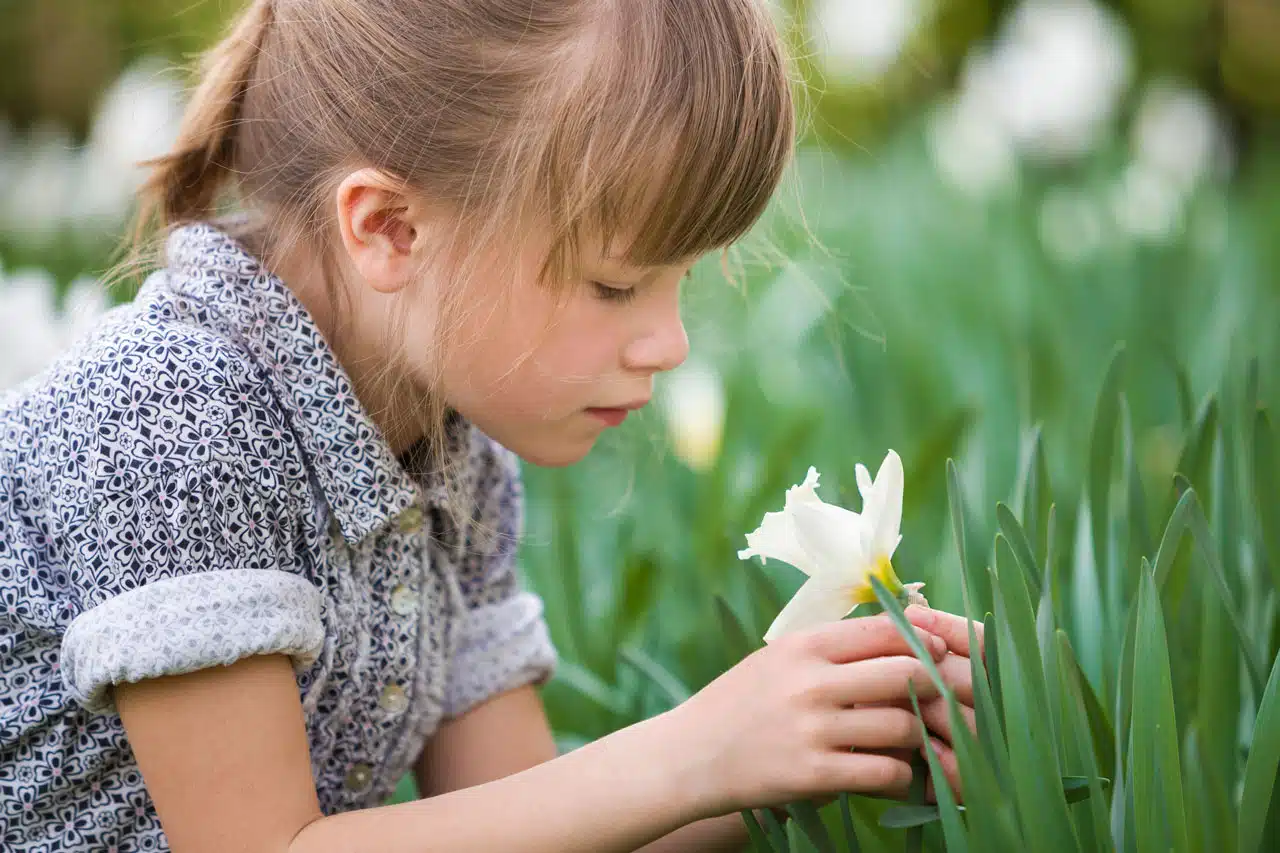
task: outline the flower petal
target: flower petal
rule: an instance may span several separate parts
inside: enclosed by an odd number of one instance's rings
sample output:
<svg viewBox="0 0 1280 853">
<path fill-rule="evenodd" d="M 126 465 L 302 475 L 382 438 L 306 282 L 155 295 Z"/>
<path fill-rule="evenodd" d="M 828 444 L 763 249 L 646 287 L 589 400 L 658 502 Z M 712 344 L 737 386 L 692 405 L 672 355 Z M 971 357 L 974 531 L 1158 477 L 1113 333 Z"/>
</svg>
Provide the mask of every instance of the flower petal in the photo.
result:
<svg viewBox="0 0 1280 853">
<path fill-rule="evenodd" d="M 864 502 L 863 509 L 866 510 L 866 501 L 868 500 L 873 489 L 873 483 L 868 470 L 865 465 L 861 463 L 857 463 L 855 470 L 857 484 L 858 488 Z"/>
<path fill-rule="evenodd" d="M 784 635 L 841 619 L 851 611 L 854 605 L 845 589 L 823 584 L 820 580 L 809 579 L 799 590 L 774 621 L 764 636 L 765 643 L 770 643 Z"/>
<path fill-rule="evenodd" d="M 901 538 L 900 533 L 904 479 L 904 473 L 900 457 L 893 450 L 889 450 L 875 478 L 870 497 L 866 499 L 863 510 L 869 535 L 868 550 L 871 555 L 891 558 Z"/>
<path fill-rule="evenodd" d="M 737 552 L 740 560 L 758 556 L 765 562 L 771 558 L 781 560 L 807 574 L 813 574 L 813 559 L 797 541 L 793 518 L 795 508 L 802 505 L 828 507 L 815 493 L 820 476 L 815 468 L 810 467 L 803 482 L 788 489 L 783 511 L 766 513 L 758 530 L 746 535 L 748 547 Z"/>
<path fill-rule="evenodd" d="M 859 583 L 869 568 L 869 556 L 864 546 L 866 535 L 864 517 L 843 508 L 825 504 L 802 504 L 795 507 L 792 512 L 797 542 L 811 560 L 811 576 L 823 576 L 842 585 Z"/>
</svg>

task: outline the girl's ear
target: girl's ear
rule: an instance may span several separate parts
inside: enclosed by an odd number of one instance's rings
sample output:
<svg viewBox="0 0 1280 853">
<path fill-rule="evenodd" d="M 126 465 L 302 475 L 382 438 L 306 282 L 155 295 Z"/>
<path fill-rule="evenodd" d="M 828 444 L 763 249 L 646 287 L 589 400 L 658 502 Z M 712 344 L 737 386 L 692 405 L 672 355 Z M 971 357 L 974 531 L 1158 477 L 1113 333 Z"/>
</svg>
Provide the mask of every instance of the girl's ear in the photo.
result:
<svg viewBox="0 0 1280 853">
<path fill-rule="evenodd" d="M 362 168 L 347 175 L 340 183 L 336 191 L 337 218 L 343 246 L 354 268 L 364 282 L 380 293 L 389 294 L 401 290 L 413 281 L 420 259 L 421 244 L 427 225 L 422 205 L 410 196 L 401 185 L 376 169 Z"/>
</svg>

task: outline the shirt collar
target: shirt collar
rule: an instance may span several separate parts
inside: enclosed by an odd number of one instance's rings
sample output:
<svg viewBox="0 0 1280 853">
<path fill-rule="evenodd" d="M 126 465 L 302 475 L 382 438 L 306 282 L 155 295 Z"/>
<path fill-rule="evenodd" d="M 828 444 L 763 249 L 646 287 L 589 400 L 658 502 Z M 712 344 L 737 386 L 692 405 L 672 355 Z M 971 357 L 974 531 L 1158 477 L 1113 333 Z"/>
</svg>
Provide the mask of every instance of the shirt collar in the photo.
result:
<svg viewBox="0 0 1280 853">
<path fill-rule="evenodd" d="M 282 280 L 268 272 L 253 255 L 224 231 L 206 222 L 176 228 L 166 243 L 168 287 L 208 305 L 217 330 L 248 352 L 263 369 L 303 448 L 345 539 L 354 543 L 415 504 L 425 490 L 427 501 L 442 506 L 448 497 L 440 471 L 445 467 L 457 470 L 471 452 L 471 424 L 454 412 L 446 421 L 448 456 L 445 464 L 415 478 L 398 459 L 354 393 L 353 384 L 306 309 Z"/>
</svg>

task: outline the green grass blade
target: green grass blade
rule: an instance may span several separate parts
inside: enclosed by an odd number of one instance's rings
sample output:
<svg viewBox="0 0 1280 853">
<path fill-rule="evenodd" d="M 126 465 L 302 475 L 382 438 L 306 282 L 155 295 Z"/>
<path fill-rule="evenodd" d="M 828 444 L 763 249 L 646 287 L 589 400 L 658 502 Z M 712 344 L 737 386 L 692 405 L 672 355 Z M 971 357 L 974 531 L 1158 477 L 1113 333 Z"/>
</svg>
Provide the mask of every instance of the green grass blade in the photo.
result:
<svg viewBox="0 0 1280 853">
<path fill-rule="evenodd" d="M 947 460 L 947 489 L 949 510 L 954 538 L 966 592 L 974 608 L 974 612 L 985 612 L 991 610 L 991 589 L 985 574 L 977 570 L 971 561 L 969 552 L 970 538 L 968 531 L 968 514 L 960 484 L 957 470 L 953 460 Z"/>
<path fill-rule="evenodd" d="M 1011 616 L 1004 588 L 1009 585 L 997 570 L 995 591 L 997 623 L 1011 626 L 999 635 L 1005 720 L 1011 766 L 1016 769 L 1012 794 L 1030 849 L 1047 853 L 1078 850 L 1078 844 L 1062 791 L 1054 738 L 1048 724 L 1049 712 L 1044 700 L 1045 688 L 1039 654 L 1033 652 L 1029 654 L 1019 647 L 1024 643 L 1013 623 L 1020 620 Z M 1009 573 L 1016 576 L 1016 569 L 1009 569 Z"/>
<path fill-rule="evenodd" d="M 1125 347 L 1119 344 L 1113 352 L 1098 396 L 1091 434 L 1088 491 L 1095 562 L 1100 579 L 1109 576 L 1107 549 L 1109 538 L 1107 528 L 1118 424 L 1123 381 L 1126 363 Z"/>
<path fill-rule="evenodd" d="M 1189 849 L 1182 784 L 1180 756 L 1166 633 L 1160 601 L 1153 579 L 1144 571 L 1139 593 L 1135 658 L 1143 663 L 1134 669 L 1132 741 L 1133 772 L 1131 781 L 1134 799 L 1136 839 L 1139 853 L 1183 853 Z"/>
<path fill-rule="evenodd" d="M 947 853 L 967 853 L 968 847 L 966 830 L 960 819 L 955 796 L 938 760 L 930 747 L 924 750 L 929 773 L 934 783 L 934 789 L 942 824 Z M 929 733 L 923 720 L 916 692 L 911 688 L 910 696 L 923 739 L 928 744 Z"/>
<path fill-rule="evenodd" d="M 1195 498 L 1193 490 L 1183 491 L 1168 518 L 1155 559 L 1154 572 L 1155 583 L 1158 590 L 1162 590 L 1169 576 L 1183 534 L 1186 529 L 1188 516 Z"/>
<path fill-rule="evenodd" d="M 861 853 L 861 844 L 854 824 L 849 794 L 841 792 L 838 799 L 841 821 L 846 847 L 846 853 Z"/>
<path fill-rule="evenodd" d="M 1092 840 L 1095 847 L 1110 839 L 1103 788 L 1100 775 L 1101 768 L 1109 765 L 1097 763 L 1097 740 L 1091 731 L 1084 692 L 1087 687 L 1066 634 L 1059 629 L 1054 638 L 1057 648 L 1057 675 L 1060 685 L 1059 695 L 1063 703 L 1062 715 L 1064 739 L 1073 747 L 1085 773 L 1084 788 L 1090 795 L 1089 814 L 1091 822 Z"/>
<path fill-rule="evenodd" d="M 1268 414 L 1265 410 L 1259 409 L 1254 413 L 1253 436 L 1252 486 L 1254 495 L 1253 503 L 1258 515 L 1257 523 L 1266 551 L 1266 563 L 1270 571 L 1270 578 L 1273 588 L 1280 592 L 1280 460 L 1276 452 L 1274 435 Z"/>
<path fill-rule="evenodd" d="M 659 662 L 641 649 L 633 647 L 625 647 L 619 651 L 621 661 L 629 665 L 642 675 L 653 685 L 672 707 L 679 705 L 688 700 L 693 693 L 682 680 Z"/>
<path fill-rule="evenodd" d="M 999 530 L 1005 537 L 1014 555 L 1017 565 L 1022 571 L 1032 600 L 1038 600 L 1041 596 L 1042 579 L 1044 574 L 1041 570 L 1026 532 L 1008 507 L 1002 503 L 998 503 L 996 509 Z"/>
<path fill-rule="evenodd" d="M 794 824 L 808 841 L 821 853 L 835 853 L 835 847 L 816 807 L 812 802 L 805 800 L 787 804 L 786 809 L 791 816 Z"/>
<path fill-rule="evenodd" d="M 728 665 L 732 666 L 756 650 L 757 644 L 752 641 L 742 621 L 722 595 L 716 594 L 713 599 L 728 658 Z"/>
<path fill-rule="evenodd" d="M 1238 831 L 1240 853 L 1253 853 L 1260 851 L 1268 814 L 1276 797 L 1275 784 L 1280 765 L 1280 656 L 1276 656 L 1259 707 L 1254 727 L 1254 733 L 1245 768 L 1239 812 Z"/>
<path fill-rule="evenodd" d="M 757 853 L 779 853 L 770 841 L 751 810 L 743 810 L 741 814 L 749 836 L 753 851 Z"/>
<path fill-rule="evenodd" d="M 1215 585 L 1232 626 L 1235 630 L 1245 663 L 1253 683 L 1255 695 L 1261 695 L 1265 684 L 1255 645 L 1252 641 L 1227 580 L 1224 568 L 1217 550 L 1216 542 L 1209 529 L 1207 519 L 1192 490 L 1188 489 L 1186 493 L 1192 498 L 1187 520 L 1188 526 L 1202 558 L 1209 569 L 1209 574 Z"/>
</svg>

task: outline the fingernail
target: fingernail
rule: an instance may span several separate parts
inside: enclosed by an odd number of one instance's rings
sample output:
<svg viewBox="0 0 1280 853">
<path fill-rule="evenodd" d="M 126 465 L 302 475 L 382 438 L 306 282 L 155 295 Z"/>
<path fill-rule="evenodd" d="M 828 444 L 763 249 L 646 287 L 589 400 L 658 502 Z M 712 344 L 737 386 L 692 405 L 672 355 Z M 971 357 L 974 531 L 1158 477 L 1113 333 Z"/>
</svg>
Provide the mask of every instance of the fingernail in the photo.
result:
<svg viewBox="0 0 1280 853">
<path fill-rule="evenodd" d="M 942 742 L 936 738 L 931 737 L 929 740 L 936 755 L 940 757 L 946 753 L 949 748 Z"/>
<path fill-rule="evenodd" d="M 947 649 L 945 641 L 933 634 L 930 639 L 930 640 L 935 656 L 940 657 L 946 653 Z"/>
</svg>

